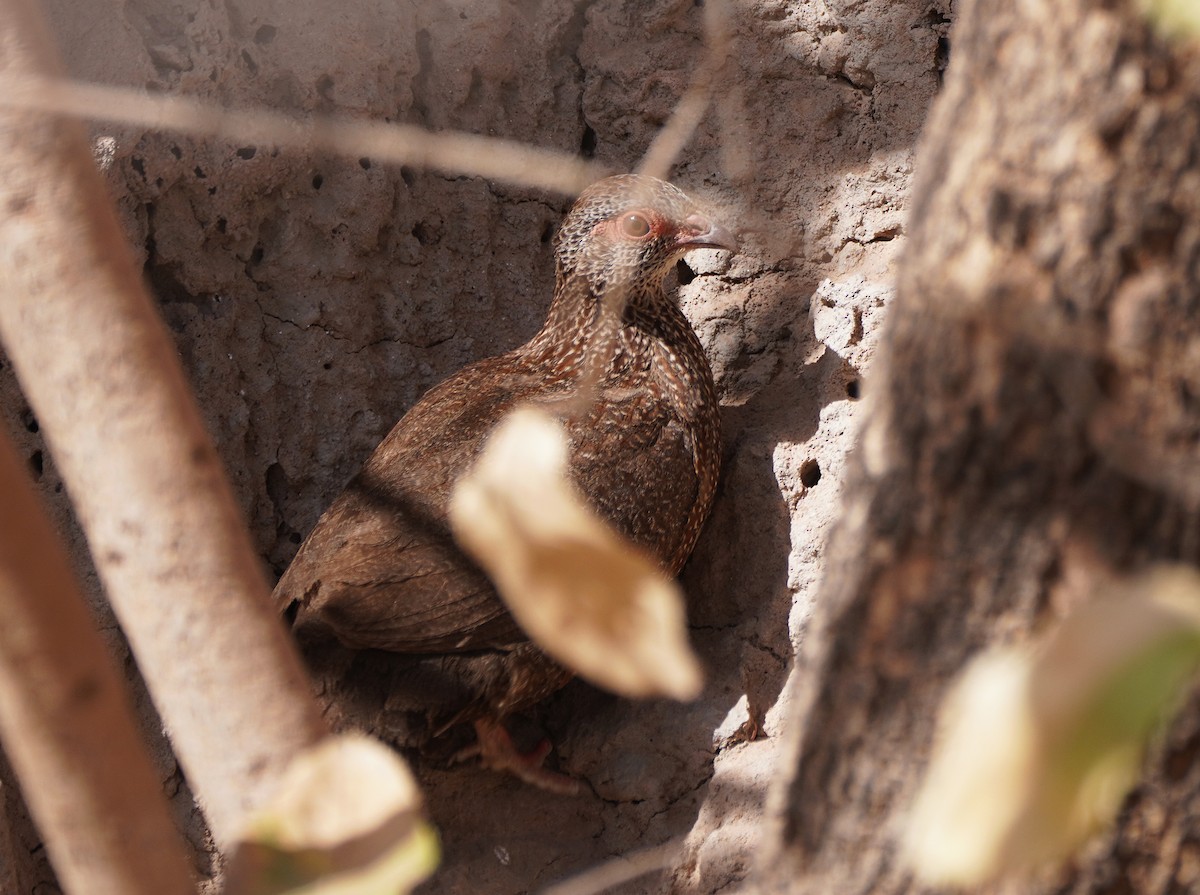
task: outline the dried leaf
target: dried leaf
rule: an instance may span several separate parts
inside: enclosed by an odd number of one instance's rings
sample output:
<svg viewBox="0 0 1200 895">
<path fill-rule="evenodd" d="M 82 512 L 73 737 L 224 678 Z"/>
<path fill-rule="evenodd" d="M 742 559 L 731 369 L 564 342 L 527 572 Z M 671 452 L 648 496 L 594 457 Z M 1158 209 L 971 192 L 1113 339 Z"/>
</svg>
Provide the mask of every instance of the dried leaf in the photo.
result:
<svg viewBox="0 0 1200 895">
<path fill-rule="evenodd" d="M 592 512 L 566 476 L 567 444 L 561 426 L 547 414 L 531 407 L 516 410 L 498 427 L 472 471 L 458 484 L 449 507 L 452 527 L 460 544 L 487 572 L 519 624 L 546 652 L 595 684 L 625 695 L 639 697 L 666 695 L 680 699 L 694 698 L 703 686 L 700 667 L 687 642 L 685 613 L 681 592 L 651 558 L 618 535 Z"/>
<path fill-rule="evenodd" d="M 294 760 L 271 804 L 252 821 L 230 859 L 225 895 L 395 895 L 408 892 L 431 873 L 439 860 L 436 836 L 421 815 L 421 795 L 407 767 L 390 748 L 357 733 L 327 738 Z"/>
<path fill-rule="evenodd" d="M 1111 822 L 1137 778 L 1147 741 L 1182 698 L 1200 665 L 1200 574 L 1180 567 L 1149 572 L 1069 616 L 1037 649 L 995 650 L 974 661 L 944 700 L 932 760 L 915 803 L 906 844 L 915 871 L 930 884 L 978 885 L 1005 873 L 1027 872 L 1066 856 L 1099 827 Z"/>
</svg>

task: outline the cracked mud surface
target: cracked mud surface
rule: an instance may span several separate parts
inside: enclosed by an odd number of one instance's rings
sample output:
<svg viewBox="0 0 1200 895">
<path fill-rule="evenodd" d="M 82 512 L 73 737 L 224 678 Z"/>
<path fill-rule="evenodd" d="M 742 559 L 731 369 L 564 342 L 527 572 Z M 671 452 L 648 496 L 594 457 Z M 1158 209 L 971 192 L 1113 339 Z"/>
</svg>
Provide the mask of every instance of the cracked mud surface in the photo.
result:
<svg viewBox="0 0 1200 895">
<path fill-rule="evenodd" d="M 731 887 L 747 873 L 779 728 L 786 676 L 820 579 L 822 533 L 837 511 L 838 483 L 867 369 L 890 293 L 890 268 L 904 241 L 904 215 L 914 144 L 944 61 L 948 0 L 802 3 L 750 0 L 729 3 L 735 46 L 718 98 L 675 169 L 677 183 L 713 201 L 742 236 L 743 252 L 731 261 L 697 252 L 680 272 L 680 298 L 712 360 L 723 402 L 726 464 L 715 512 L 683 577 L 698 648 L 709 670 L 709 687 L 695 705 L 633 704 L 574 683 L 545 706 L 536 722 L 555 740 L 558 766 L 586 782 L 587 795 L 565 800 L 473 768 L 418 769 L 446 848 L 443 868 L 422 892 L 524 893 L 631 850 L 686 835 L 688 848 L 674 871 L 629 883 L 618 892 L 713 892 Z M 538 329 L 554 285 L 550 238 L 569 200 L 531 190 L 373 163 L 96 125 L 96 147 L 131 241 L 169 324 L 264 560 L 278 574 L 316 518 L 392 424 L 425 390 L 469 361 L 514 347 Z M 231 2 L 187 5 L 158 0 L 102 0 L 87 7 L 58 0 L 48 7 L 75 76 L 180 92 L 235 105 L 261 104 L 295 112 L 338 112 L 501 136 L 593 156 L 616 170 L 633 168 L 682 93 L 702 53 L 701 9 L 689 2 L 458 0 L 430 3 Z M 63 528 L 74 531 L 54 463 L 5 363 L 0 373 L 0 404 Z M 211 873 L 202 823 L 161 739 L 157 756 L 203 873 Z M 109 613 L 96 605 L 115 648 L 127 656 Z M 81 573 L 98 589 L 76 534 Z M 148 728 L 156 722 L 139 688 Z"/>
</svg>

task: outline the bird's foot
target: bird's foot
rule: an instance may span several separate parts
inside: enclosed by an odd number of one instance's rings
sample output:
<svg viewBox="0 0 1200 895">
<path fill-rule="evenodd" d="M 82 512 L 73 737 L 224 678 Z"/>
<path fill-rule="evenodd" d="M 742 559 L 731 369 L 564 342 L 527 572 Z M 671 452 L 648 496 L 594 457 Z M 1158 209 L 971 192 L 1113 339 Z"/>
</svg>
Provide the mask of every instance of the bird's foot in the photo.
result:
<svg viewBox="0 0 1200 895">
<path fill-rule="evenodd" d="M 491 719 L 481 719 L 474 722 L 477 738 L 477 743 L 458 753 L 454 759 L 459 760 L 478 756 L 483 767 L 493 770 L 509 773 L 526 783 L 560 795 L 577 795 L 581 790 L 580 782 L 569 776 L 546 769 L 542 765 L 552 748 L 550 741 L 545 739 L 532 751 L 523 753 L 518 750 L 506 728 L 498 721 Z"/>
</svg>

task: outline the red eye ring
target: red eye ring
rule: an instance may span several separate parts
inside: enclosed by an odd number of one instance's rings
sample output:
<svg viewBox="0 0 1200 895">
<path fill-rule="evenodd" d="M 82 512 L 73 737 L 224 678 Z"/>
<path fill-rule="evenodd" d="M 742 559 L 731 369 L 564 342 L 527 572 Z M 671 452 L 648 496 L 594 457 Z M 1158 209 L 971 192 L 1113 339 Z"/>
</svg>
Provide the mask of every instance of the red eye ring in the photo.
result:
<svg viewBox="0 0 1200 895">
<path fill-rule="evenodd" d="M 635 213 L 631 213 L 622 217 L 620 224 L 621 229 L 624 235 L 633 238 L 642 238 L 648 235 L 651 231 L 651 226 L 649 221 L 642 215 Z"/>
</svg>

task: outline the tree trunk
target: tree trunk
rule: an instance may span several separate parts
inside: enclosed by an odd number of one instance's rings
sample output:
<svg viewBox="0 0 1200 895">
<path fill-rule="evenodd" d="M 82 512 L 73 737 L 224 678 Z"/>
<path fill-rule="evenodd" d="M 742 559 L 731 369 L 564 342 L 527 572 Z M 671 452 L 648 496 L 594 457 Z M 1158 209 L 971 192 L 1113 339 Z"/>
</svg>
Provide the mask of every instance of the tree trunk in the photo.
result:
<svg viewBox="0 0 1200 895">
<path fill-rule="evenodd" d="M 848 478 L 844 515 L 831 538 L 824 593 L 798 665 L 789 772 L 773 793 L 777 813 L 760 875 L 769 888 L 798 892 L 908 892 L 918 888 L 898 858 L 896 844 L 928 753 L 936 709 L 950 679 L 981 646 L 1020 639 L 1094 593 L 1103 580 L 1160 561 L 1200 561 L 1200 173 L 1200 62 L 1193 47 L 1164 38 L 1132 3 L 1076 0 L 1053 4 L 1006 2 L 970 5 L 955 28 L 953 64 L 927 129 L 911 215 L 911 237 L 882 354 L 872 371 L 863 429 Z M 1147 892 L 1194 884 L 1198 816 L 1189 804 L 1200 796 L 1200 772 L 1190 761 L 1200 742 L 1200 709 L 1185 710 L 1108 842 L 1067 875 L 1039 883 L 1062 891 L 1119 891 Z"/>
</svg>

